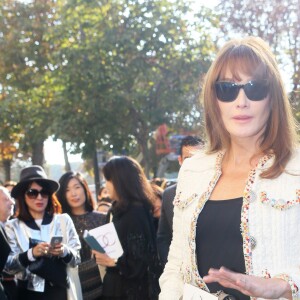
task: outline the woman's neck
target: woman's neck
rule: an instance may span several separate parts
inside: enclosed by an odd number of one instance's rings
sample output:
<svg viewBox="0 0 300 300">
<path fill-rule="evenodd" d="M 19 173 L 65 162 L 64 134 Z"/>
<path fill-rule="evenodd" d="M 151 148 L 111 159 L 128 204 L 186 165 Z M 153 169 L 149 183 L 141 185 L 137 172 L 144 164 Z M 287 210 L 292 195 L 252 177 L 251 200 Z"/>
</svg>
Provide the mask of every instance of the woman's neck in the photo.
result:
<svg viewBox="0 0 300 300">
<path fill-rule="evenodd" d="M 240 143 L 233 141 L 231 144 L 230 149 L 228 149 L 223 160 L 224 163 L 234 168 L 238 168 L 241 167 L 245 168 L 248 166 L 250 170 L 251 169 L 256 166 L 259 160 L 263 155 L 263 154 L 255 144 L 251 143 L 247 144 L 248 143 Z"/>
<path fill-rule="evenodd" d="M 29 211 L 31 215 L 34 220 L 39 220 L 43 219 L 44 215 L 44 212 L 40 213 L 32 211 Z"/>
<path fill-rule="evenodd" d="M 86 208 L 85 210 L 84 206 L 80 206 L 82 207 L 71 208 L 73 209 L 71 210 L 73 215 L 82 215 L 87 213 Z"/>
</svg>

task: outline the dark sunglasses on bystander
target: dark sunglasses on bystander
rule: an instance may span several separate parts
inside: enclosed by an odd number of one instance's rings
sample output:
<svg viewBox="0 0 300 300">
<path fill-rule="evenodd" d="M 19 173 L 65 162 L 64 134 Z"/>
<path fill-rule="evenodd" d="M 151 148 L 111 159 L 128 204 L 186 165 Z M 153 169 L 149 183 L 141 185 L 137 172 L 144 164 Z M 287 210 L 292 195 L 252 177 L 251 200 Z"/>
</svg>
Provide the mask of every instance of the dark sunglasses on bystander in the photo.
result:
<svg viewBox="0 0 300 300">
<path fill-rule="evenodd" d="M 44 190 L 40 190 L 40 191 L 36 189 L 30 189 L 25 192 L 25 193 L 28 197 L 28 198 L 32 199 L 36 199 L 38 196 L 40 194 L 42 198 L 47 198 L 52 194 L 48 191 Z"/>
<path fill-rule="evenodd" d="M 269 91 L 269 87 L 267 81 L 250 81 L 244 84 L 238 84 L 233 82 L 221 81 L 217 81 L 215 84 L 215 89 L 218 100 L 225 102 L 230 102 L 234 101 L 237 97 L 241 88 L 243 89 L 248 99 L 252 101 L 261 101 L 267 97 Z"/>
</svg>

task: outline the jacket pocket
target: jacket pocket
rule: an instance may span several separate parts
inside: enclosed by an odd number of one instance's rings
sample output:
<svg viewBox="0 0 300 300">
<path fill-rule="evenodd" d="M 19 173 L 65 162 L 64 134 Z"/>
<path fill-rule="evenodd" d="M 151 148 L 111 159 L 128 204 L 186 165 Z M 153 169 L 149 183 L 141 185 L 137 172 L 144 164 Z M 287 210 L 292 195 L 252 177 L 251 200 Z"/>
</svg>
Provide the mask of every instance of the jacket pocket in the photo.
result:
<svg viewBox="0 0 300 300">
<path fill-rule="evenodd" d="M 286 210 L 291 208 L 295 206 L 300 204 L 300 191 L 298 188 L 296 191 L 295 189 L 295 194 L 294 198 L 290 199 L 276 198 L 274 198 L 268 195 L 266 192 L 262 191 L 260 194 L 260 202 L 263 204 L 268 205 L 276 209 L 281 210 Z"/>
</svg>

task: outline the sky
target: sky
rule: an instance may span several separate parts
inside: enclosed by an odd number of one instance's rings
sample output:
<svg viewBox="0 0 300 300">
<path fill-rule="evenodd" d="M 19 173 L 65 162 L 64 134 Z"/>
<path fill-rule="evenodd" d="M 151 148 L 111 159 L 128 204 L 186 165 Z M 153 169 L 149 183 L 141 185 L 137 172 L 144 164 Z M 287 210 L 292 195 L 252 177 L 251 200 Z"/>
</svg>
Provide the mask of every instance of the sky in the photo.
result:
<svg viewBox="0 0 300 300">
<path fill-rule="evenodd" d="M 44 146 L 44 153 L 46 162 L 51 165 L 54 164 L 59 164 L 64 165 L 64 157 L 62 145 L 62 141 L 61 140 L 55 141 L 54 142 L 52 138 L 49 138 L 45 141 Z M 81 154 L 74 155 L 70 154 L 68 156 L 70 162 L 78 162 L 82 161 L 81 156 Z"/>
</svg>

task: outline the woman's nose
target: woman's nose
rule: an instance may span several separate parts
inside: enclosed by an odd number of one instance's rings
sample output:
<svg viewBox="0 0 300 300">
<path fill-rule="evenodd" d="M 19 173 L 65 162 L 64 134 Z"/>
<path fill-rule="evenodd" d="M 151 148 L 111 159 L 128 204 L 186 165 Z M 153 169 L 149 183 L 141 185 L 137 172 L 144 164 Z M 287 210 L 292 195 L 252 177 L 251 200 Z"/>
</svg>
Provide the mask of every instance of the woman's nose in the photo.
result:
<svg viewBox="0 0 300 300">
<path fill-rule="evenodd" d="M 235 101 L 237 106 L 240 107 L 247 107 L 248 105 L 248 101 L 250 101 L 244 91 L 243 88 L 240 88 L 239 92 Z"/>
</svg>

